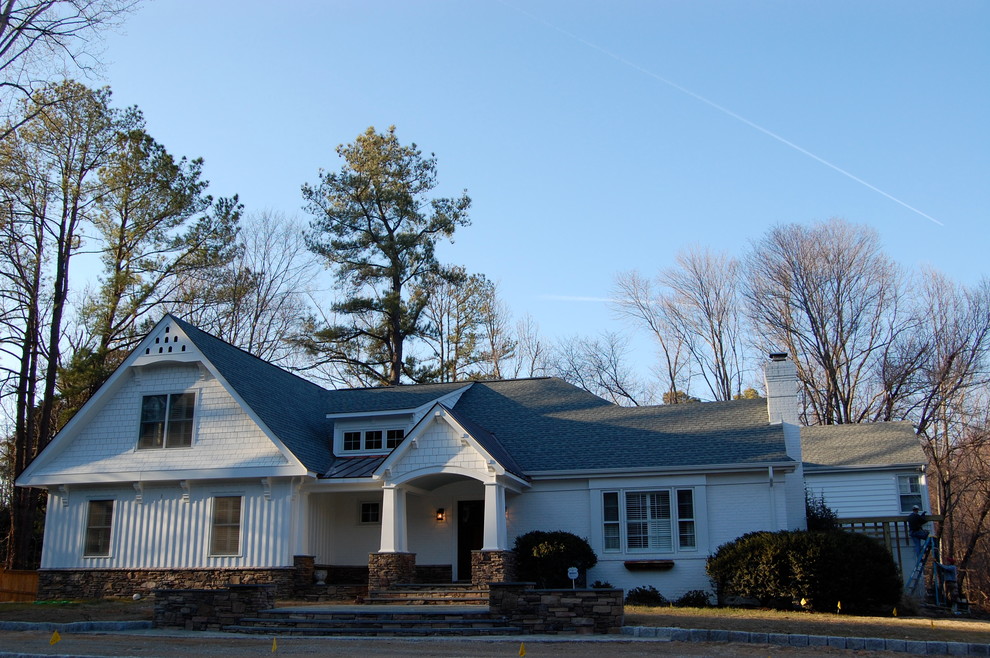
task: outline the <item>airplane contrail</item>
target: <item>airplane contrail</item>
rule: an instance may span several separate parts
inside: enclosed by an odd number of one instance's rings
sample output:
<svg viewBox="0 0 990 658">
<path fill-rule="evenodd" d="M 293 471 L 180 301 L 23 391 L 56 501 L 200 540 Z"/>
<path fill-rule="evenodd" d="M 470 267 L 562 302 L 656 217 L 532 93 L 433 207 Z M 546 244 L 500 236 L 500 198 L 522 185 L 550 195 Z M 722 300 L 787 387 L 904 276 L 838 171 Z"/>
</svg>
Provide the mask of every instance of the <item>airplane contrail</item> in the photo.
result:
<svg viewBox="0 0 990 658">
<path fill-rule="evenodd" d="M 705 97 L 577 35 L 555 25 L 527 11 L 501 0 L 501 3 L 562 34 L 678 91 L 695 99 L 737 120 L 820 163 L 934 223 L 939 226 L 945 226 L 942 222 L 844 169 L 796 144 L 764 127 Z"/>
</svg>

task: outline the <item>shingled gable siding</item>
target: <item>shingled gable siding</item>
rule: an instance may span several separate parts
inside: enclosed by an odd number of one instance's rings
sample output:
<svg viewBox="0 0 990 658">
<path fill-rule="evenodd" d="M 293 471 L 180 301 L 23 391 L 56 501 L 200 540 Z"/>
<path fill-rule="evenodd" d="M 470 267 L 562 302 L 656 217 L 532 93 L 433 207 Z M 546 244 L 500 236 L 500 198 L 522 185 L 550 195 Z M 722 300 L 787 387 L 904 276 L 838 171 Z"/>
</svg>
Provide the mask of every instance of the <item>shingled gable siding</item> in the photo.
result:
<svg viewBox="0 0 990 658">
<path fill-rule="evenodd" d="M 485 458 L 472 445 L 463 443 L 452 426 L 440 419 L 431 420 L 425 430 L 416 440 L 415 447 L 408 448 L 399 460 L 392 466 L 392 478 L 398 478 L 405 474 L 422 469 L 443 466 L 455 467 L 484 475 L 488 472 Z"/>
<path fill-rule="evenodd" d="M 201 378 L 201 371 L 196 365 L 170 365 L 145 368 L 137 377 L 125 372 L 127 380 L 53 461 L 42 469 L 39 474 L 56 473 L 73 475 L 162 470 L 238 467 L 267 467 L 287 464 L 286 459 L 215 378 Z M 137 449 L 141 400 L 144 395 L 182 392 L 193 391 L 196 396 L 194 422 L 193 447 L 187 448 Z"/>
<path fill-rule="evenodd" d="M 274 481 L 267 494 L 259 479 L 190 484 L 187 503 L 183 498 L 186 492 L 178 482 L 146 484 L 141 493 L 141 502 L 137 501 L 138 494 L 130 483 L 118 486 L 70 487 L 67 505 L 57 490 L 49 498 L 42 569 L 229 569 L 236 568 L 265 569 L 291 567 L 293 557 L 289 554 L 288 539 L 291 535 L 292 495 L 288 478 Z M 226 557 L 209 556 L 212 503 L 214 496 L 242 496 L 241 545 L 239 555 Z M 82 540 L 84 536 L 88 501 L 93 499 L 115 500 L 110 556 L 104 557 L 83 557 Z"/>
</svg>

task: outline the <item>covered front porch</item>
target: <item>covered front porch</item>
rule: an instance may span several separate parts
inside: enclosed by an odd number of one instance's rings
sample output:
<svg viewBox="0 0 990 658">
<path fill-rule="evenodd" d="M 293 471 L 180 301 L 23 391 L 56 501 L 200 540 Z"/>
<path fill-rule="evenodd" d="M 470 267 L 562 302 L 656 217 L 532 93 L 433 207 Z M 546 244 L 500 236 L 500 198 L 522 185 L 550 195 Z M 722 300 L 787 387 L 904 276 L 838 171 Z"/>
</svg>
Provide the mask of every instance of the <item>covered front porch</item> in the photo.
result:
<svg viewBox="0 0 990 658">
<path fill-rule="evenodd" d="M 514 579 L 514 563 L 508 538 L 507 509 L 529 484 L 515 469 L 507 469 L 489 449 L 493 437 L 485 437 L 480 441 L 462 427 L 449 410 L 439 407 L 419 424 L 403 443 L 361 477 L 318 481 L 303 487 L 301 501 L 305 520 L 301 541 L 303 552 L 314 556 L 315 569 L 332 580 L 342 575 L 353 583 L 364 567 L 368 589 L 374 591 L 411 583 L 469 583 L 484 590 L 490 582 L 505 582 Z"/>
</svg>

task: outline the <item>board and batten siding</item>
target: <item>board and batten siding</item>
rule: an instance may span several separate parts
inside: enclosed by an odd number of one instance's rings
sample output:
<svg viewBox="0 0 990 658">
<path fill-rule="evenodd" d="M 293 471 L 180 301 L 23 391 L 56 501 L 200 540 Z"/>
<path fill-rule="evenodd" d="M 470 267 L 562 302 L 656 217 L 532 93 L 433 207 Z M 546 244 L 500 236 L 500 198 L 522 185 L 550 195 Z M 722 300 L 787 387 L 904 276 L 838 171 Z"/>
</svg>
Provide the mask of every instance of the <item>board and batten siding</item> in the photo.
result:
<svg viewBox="0 0 990 658">
<path fill-rule="evenodd" d="M 203 371 L 194 364 L 172 364 L 146 368 L 140 374 L 126 373 L 128 379 L 55 458 L 35 475 L 42 476 L 49 474 L 82 475 L 211 468 L 269 467 L 286 465 L 286 458 L 216 378 L 203 377 Z M 193 445 L 189 448 L 137 449 L 139 431 L 142 396 L 177 393 L 195 392 Z"/>
<path fill-rule="evenodd" d="M 53 489 L 49 494 L 42 569 L 105 568 L 259 568 L 292 566 L 288 542 L 291 532 L 293 499 L 289 480 L 274 481 L 267 493 L 259 480 L 191 483 L 187 503 L 183 498 L 184 491 L 178 482 L 150 485 L 143 488 L 140 503 L 133 486 L 70 487 L 67 504 L 61 492 Z M 238 556 L 209 556 L 213 500 L 214 496 L 242 496 L 240 551 Z M 110 555 L 106 557 L 83 557 L 88 505 L 90 500 L 114 500 Z"/>
</svg>

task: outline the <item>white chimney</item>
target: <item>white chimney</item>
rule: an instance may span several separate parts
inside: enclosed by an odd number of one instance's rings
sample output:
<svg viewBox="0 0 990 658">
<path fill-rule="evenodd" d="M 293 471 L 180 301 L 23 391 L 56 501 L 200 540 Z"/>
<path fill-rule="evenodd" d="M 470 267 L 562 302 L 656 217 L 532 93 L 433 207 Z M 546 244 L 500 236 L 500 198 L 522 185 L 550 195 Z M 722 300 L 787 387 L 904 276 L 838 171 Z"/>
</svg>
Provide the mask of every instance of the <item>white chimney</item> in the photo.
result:
<svg viewBox="0 0 990 658">
<path fill-rule="evenodd" d="M 795 463 L 794 472 L 784 474 L 785 504 L 779 512 L 785 515 L 776 517 L 781 528 L 794 529 L 802 529 L 806 527 L 804 497 L 805 482 L 803 468 L 800 429 L 798 422 L 798 384 L 796 367 L 786 353 L 777 352 L 769 354 L 769 360 L 765 365 L 765 376 L 768 418 L 771 425 L 781 425 L 786 453 Z"/>
<path fill-rule="evenodd" d="M 765 383 L 766 387 L 768 416 L 770 424 L 786 423 L 798 426 L 798 411 L 797 392 L 798 388 L 796 368 L 793 362 L 789 360 L 786 353 L 769 353 L 769 359 L 765 367 Z"/>
</svg>

